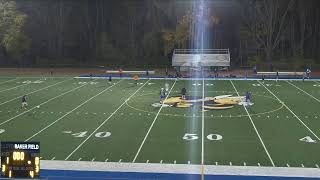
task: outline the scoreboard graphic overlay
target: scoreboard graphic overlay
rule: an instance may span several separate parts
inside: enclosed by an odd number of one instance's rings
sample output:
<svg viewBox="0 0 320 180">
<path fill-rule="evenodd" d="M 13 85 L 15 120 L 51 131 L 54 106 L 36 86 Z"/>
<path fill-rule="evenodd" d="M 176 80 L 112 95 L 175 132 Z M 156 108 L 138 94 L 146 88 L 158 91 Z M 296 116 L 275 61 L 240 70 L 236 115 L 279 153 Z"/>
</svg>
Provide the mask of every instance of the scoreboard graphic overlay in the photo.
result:
<svg viewBox="0 0 320 180">
<path fill-rule="evenodd" d="M 38 178 L 40 175 L 40 142 L 1 142 L 1 176 L 8 178 L 27 178 L 25 177 L 34 178 Z"/>
</svg>

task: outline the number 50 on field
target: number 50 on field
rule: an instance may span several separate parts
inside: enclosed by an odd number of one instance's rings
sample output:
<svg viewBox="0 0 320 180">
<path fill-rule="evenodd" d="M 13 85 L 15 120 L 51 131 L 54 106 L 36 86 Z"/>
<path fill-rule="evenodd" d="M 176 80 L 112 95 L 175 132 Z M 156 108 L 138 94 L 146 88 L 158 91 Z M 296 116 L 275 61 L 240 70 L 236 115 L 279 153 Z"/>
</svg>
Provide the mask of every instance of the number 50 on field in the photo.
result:
<svg viewBox="0 0 320 180">
<path fill-rule="evenodd" d="M 199 138 L 198 134 L 190 133 L 185 133 L 185 135 L 183 137 L 184 140 L 190 141 L 199 139 Z M 208 140 L 213 141 L 220 141 L 224 138 L 219 134 L 210 134 L 206 136 Z"/>
</svg>

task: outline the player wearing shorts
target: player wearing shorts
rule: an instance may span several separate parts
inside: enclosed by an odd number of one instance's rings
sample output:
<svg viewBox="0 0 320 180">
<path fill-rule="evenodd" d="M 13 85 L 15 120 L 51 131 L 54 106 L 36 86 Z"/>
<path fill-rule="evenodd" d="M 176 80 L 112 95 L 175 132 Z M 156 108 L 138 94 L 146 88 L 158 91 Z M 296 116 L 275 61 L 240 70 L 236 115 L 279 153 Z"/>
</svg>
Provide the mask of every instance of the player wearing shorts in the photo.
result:
<svg viewBox="0 0 320 180">
<path fill-rule="evenodd" d="M 162 102 L 165 98 L 166 97 L 164 88 L 161 88 L 160 93 L 160 103 L 162 103 Z"/>
<path fill-rule="evenodd" d="M 28 105 L 27 100 L 27 95 L 24 95 L 22 98 L 22 102 L 21 109 L 24 108 L 26 109 Z"/>
<path fill-rule="evenodd" d="M 138 85 L 138 81 L 139 79 L 138 75 L 134 75 L 134 78 L 133 78 L 136 85 Z"/>
<path fill-rule="evenodd" d="M 246 92 L 245 99 L 247 103 L 251 103 L 252 99 L 252 97 L 250 92 Z"/>
<path fill-rule="evenodd" d="M 165 83 L 165 95 L 166 97 L 169 93 L 169 84 L 167 83 Z"/>
<path fill-rule="evenodd" d="M 311 71 L 308 67 L 306 70 L 306 78 L 309 79 L 310 77 Z"/>
<path fill-rule="evenodd" d="M 181 95 L 182 95 L 181 97 L 184 101 L 186 98 L 186 92 L 187 92 L 186 88 L 182 88 L 181 91 Z"/>
</svg>

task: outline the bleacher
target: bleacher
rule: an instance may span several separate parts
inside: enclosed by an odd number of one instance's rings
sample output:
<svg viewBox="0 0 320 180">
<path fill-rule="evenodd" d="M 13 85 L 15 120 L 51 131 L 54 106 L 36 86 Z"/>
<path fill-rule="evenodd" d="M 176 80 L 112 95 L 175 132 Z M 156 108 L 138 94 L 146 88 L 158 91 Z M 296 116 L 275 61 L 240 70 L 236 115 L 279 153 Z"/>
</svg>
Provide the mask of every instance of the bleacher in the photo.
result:
<svg viewBox="0 0 320 180">
<path fill-rule="evenodd" d="M 219 66 L 223 67 L 230 66 L 230 54 L 229 49 L 175 49 L 173 54 L 172 61 L 172 66 L 175 67 L 206 67 Z"/>
</svg>

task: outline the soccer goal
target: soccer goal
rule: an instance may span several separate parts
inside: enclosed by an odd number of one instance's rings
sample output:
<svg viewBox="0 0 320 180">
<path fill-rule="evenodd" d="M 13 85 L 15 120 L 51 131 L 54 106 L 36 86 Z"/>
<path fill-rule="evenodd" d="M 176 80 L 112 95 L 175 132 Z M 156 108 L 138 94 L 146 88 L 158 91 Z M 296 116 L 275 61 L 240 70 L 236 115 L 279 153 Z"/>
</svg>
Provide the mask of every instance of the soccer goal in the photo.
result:
<svg viewBox="0 0 320 180">
<path fill-rule="evenodd" d="M 202 67 L 226 67 L 230 66 L 230 53 L 229 49 L 175 49 L 173 53 L 172 62 L 172 66 L 177 67 L 187 67 L 191 68 Z"/>
</svg>

